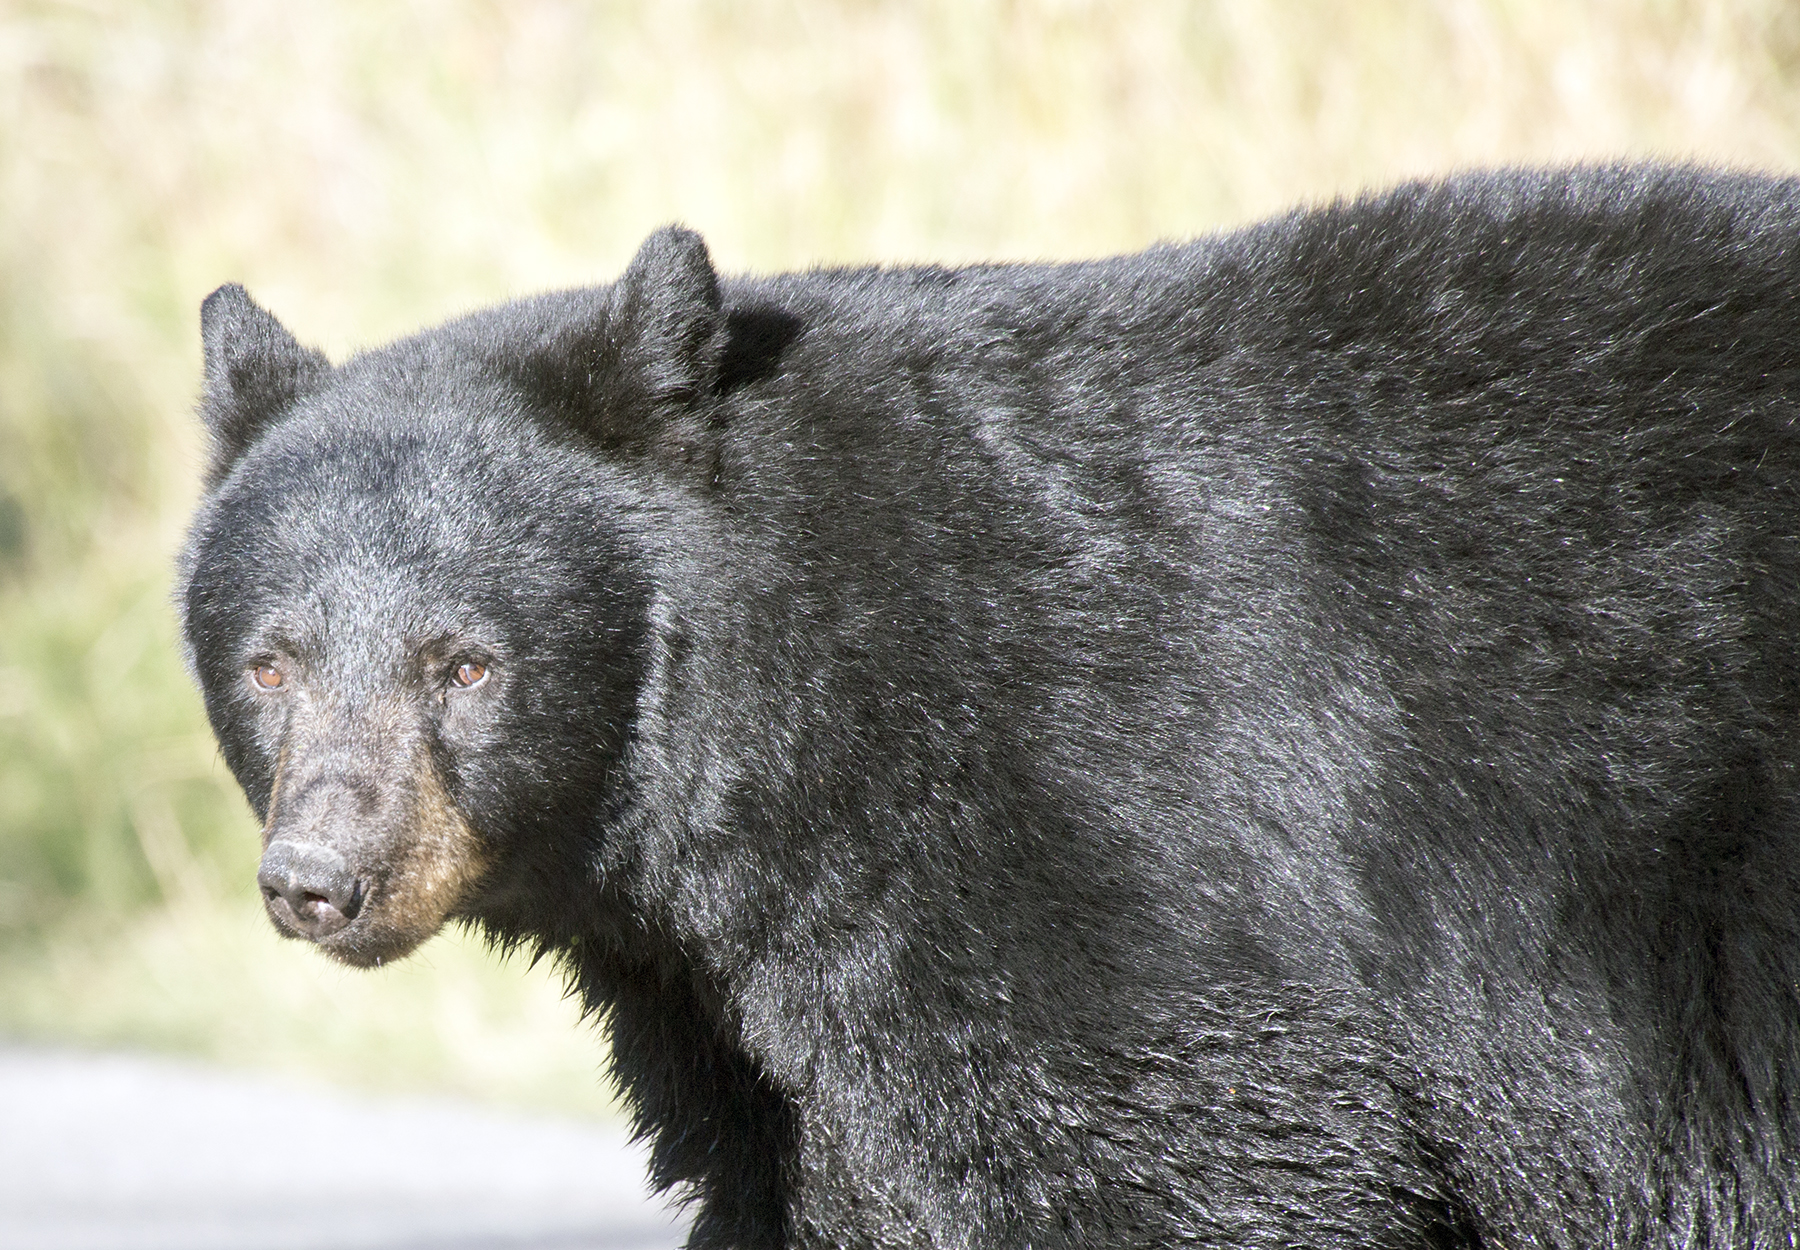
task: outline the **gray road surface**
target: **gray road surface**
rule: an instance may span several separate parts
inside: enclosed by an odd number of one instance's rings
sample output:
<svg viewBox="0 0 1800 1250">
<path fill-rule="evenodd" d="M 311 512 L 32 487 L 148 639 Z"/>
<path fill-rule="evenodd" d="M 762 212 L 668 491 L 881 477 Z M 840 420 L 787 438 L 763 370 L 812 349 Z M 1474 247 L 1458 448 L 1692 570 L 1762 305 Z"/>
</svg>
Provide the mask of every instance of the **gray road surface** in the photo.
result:
<svg viewBox="0 0 1800 1250">
<path fill-rule="evenodd" d="M 679 1245 L 683 1231 L 676 1216 L 645 1190 L 641 1152 L 608 1126 L 501 1113 L 455 1102 L 365 1098 L 160 1059 L 0 1046 L 0 1246 L 10 1250 L 598 1250 L 658 1250 Z"/>
</svg>

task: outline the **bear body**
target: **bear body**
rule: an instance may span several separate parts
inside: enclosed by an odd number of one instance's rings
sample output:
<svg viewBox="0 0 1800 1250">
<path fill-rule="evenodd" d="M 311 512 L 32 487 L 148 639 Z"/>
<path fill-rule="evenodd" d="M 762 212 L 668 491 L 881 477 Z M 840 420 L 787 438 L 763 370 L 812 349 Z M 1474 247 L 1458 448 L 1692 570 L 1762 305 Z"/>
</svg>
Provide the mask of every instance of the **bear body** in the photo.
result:
<svg viewBox="0 0 1800 1250">
<path fill-rule="evenodd" d="M 653 1177 L 694 1197 L 693 1246 L 1719 1247 L 1792 1245 L 1800 1186 L 1800 184 L 1681 168 L 1485 174 L 1410 186 L 1135 257 L 1071 265 L 848 270 L 720 280 L 694 234 L 654 234 L 618 283 L 494 308 L 332 366 L 230 286 L 202 310 L 213 465 L 181 569 L 187 644 L 225 757 L 266 826 L 261 884 L 276 926 L 356 965 L 398 958 L 448 920 L 554 956 L 610 1032 L 616 1080 L 653 1149 Z"/>
</svg>

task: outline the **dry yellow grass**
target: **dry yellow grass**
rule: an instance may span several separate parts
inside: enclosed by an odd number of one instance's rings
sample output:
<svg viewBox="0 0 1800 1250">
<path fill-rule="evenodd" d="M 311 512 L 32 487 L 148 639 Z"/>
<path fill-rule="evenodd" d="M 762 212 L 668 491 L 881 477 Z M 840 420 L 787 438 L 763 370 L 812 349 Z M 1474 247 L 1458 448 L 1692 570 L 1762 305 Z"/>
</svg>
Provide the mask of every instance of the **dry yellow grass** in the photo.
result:
<svg viewBox="0 0 1800 1250">
<path fill-rule="evenodd" d="M 586 1090 L 594 1044 L 577 1036 L 542 975 L 521 987 L 466 947 L 435 947 L 422 966 L 369 979 L 316 970 L 266 932 L 249 897 L 254 836 L 180 671 L 167 597 L 168 565 L 195 489 L 196 305 L 221 280 L 242 279 L 301 334 L 335 354 L 510 293 L 606 279 L 653 226 L 677 218 L 705 231 L 723 268 L 770 269 L 830 261 L 1090 256 L 1202 232 L 1302 201 L 1473 164 L 1655 156 L 1791 170 L 1800 158 L 1800 10 L 1780 0 L 1370 0 L 1353 6 L 1318 0 L 925 0 L 898 2 L 459 0 L 141 0 L 0 0 L 0 619 L 0 1029 L 197 1050 L 239 1062 L 434 1082 L 556 1103 Z"/>
</svg>

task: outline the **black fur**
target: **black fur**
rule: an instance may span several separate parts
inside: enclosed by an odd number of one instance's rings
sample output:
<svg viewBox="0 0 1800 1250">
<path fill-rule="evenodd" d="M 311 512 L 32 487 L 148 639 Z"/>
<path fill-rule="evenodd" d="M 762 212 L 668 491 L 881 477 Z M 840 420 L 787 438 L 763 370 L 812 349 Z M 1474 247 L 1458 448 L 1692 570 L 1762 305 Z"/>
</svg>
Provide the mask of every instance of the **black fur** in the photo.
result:
<svg viewBox="0 0 1800 1250">
<path fill-rule="evenodd" d="M 552 951 L 611 1030 L 616 1075 L 652 1146 L 655 1179 L 697 1195 L 694 1246 L 1789 1247 L 1800 1197 L 1800 656 L 1800 184 L 1690 170 L 1632 168 L 1470 176 L 1306 211 L 1190 245 L 1080 265 L 836 271 L 717 281 L 696 235 L 656 234 L 616 288 L 550 295 L 488 311 L 326 369 L 233 287 L 207 302 L 207 406 L 222 457 L 184 561 L 187 637 L 226 759 L 261 812 L 295 720 L 245 684 L 246 666 L 281 656 L 306 706 L 403 708 L 493 862 L 451 911 L 503 941 Z M 492 663 L 488 685 L 450 692 L 416 660 L 444 638 Z M 376 868 L 391 848 L 352 828 L 341 842 Z M 357 785 L 398 786 L 374 761 Z"/>
</svg>

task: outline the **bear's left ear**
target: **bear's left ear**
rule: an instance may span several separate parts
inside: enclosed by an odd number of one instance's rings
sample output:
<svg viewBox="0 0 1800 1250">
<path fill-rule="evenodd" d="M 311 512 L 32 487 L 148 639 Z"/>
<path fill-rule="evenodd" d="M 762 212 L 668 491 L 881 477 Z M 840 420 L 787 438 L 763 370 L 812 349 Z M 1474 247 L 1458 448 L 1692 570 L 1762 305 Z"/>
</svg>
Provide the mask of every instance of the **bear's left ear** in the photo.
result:
<svg viewBox="0 0 1800 1250">
<path fill-rule="evenodd" d="M 201 305 L 201 322 L 205 381 L 200 413 L 212 436 L 212 454 L 206 483 L 209 489 L 217 484 L 255 440 L 331 369 L 323 353 L 303 347 L 276 318 L 252 301 L 242 286 L 234 283 L 218 287 Z"/>
<path fill-rule="evenodd" d="M 695 231 L 669 225 L 648 236 L 613 291 L 609 322 L 621 350 L 621 364 L 634 375 L 653 403 L 691 406 L 710 392 L 716 379 L 723 348 L 721 301 L 717 278 L 704 241 Z"/>
<path fill-rule="evenodd" d="M 649 236 L 599 308 L 586 309 L 574 321 L 551 330 L 519 364 L 518 375 L 547 408 L 603 448 L 649 457 L 709 477 L 716 464 L 717 432 L 711 423 L 725 337 L 719 285 L 702 238 L 690 230 L 670 225 Z"/>
</svg>

